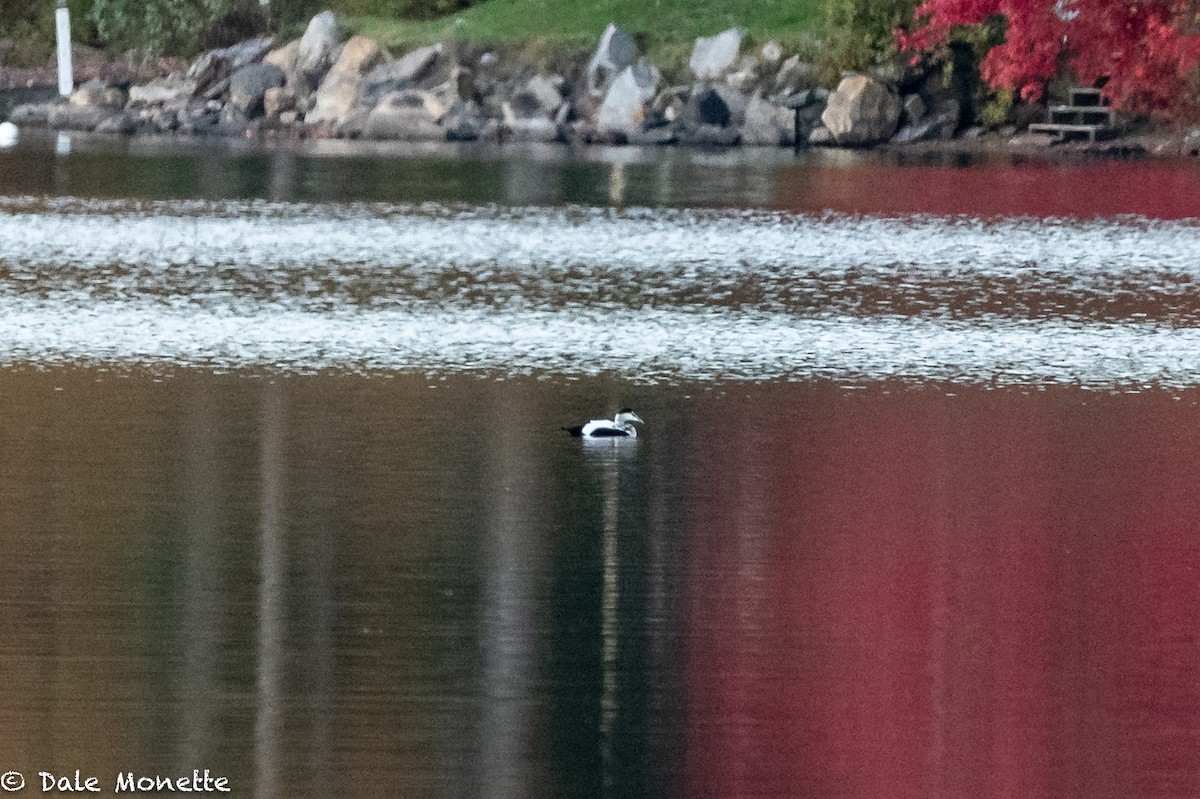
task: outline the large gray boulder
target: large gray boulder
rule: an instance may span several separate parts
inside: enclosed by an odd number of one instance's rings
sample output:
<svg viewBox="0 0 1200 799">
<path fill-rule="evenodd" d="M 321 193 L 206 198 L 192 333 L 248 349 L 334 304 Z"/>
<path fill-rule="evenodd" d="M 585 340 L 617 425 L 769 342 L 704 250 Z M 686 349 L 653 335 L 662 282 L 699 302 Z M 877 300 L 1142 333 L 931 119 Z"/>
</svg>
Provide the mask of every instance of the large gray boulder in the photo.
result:
<svg viewBox="0 0 1200 799">
<path fill-rule="evenodd" d="M 50 114 L 63 103 L 57 100 L 52 101 L 28 103 L 15 106 L 9 113 L 7 120 L 21 127 L 44 127 L 48 125 Z"/>
<path fill-rule="evenodd" d="M 362 94 L 366 105 L 374 105 L 384 96 L 392 92 L 415 88 L 432 74 L 442 51 L 441 43 L 415 49 L 399 59 L 374 66 L 366 75 L 362 82 Z"/>
<path fill-rule="evenodd" d="M 698 80 L 709 81 L 718 79 L 735 65 L 744 33 L 741 29 L 733 28 L 711 37 L 700 37 L 696 39 L 689 62 L 689 67 Z"/>
<path fill-rule="evenodd" d="M 57 130 L 91 131 L 106 120 L 120 112 L 116 111 L 111 107 L 102 105 L 90 106 L 59 104 L 50 109 L 47 119 L 48 126 Z"/>
<path fill-rule="evenodd" d="M 563 82 L 559 76 L 550 77 L 539 74 L 529 79 L 515 91 L 506 106 L 506 117 L 517 119 L 549 119 L 555 116 L 564 101 L 561 89 Z"/>
<path fill-rule="evenodd" d="M 741 128 L 741 143 L 746 145 L 777 146 L 794 144 L 795 111 L 774 104 L 758 96 L 753 96 L 747 104 L 744 113 L 745 118 Z"/>
<path fill-rule="evenodd" d="M 306 122 L 336 125 L 346 119 L 358 101 L 364 74 L 381 59 L 381 51 L 375 40 L 362 36 L 355 36 L 346 42 L 336 62 L 323 79 L 316 93 L 315 105 Z"/>
<path fill-rule="evenodd" d="M 911 115 L 906 102 L 906 114 L 909 118 L 905 125 L 892 137 L 891 142 L 901 144 L 933 139 L 948 139 L 953 137 L 960 121 L 960 104 L 953 98 L 944 98 L 935 105 L 933 111 L 917 116 Z"/>
<path fill-rule="evenodd" d="M 399 140 L 421 140 L 442 139 L 446 137 L 446 130 L 440 123 L 447 113 L 446 107 L 430 92 L 409 89 L 393 92 L 385 96 L 369 114 L 362 132 L 363 138 Z"/>
<path fill-rule="evenodd" d="M 332 65 L 337 42 L 338 27 L 336 17 L 332 11 L 323 11 L 312 18 L 299 42 L 295 53 L 294 68 L 298 77 L 315 87 L 325 72 Z"/>
<path fill-rule="evenodd" d="M 274 41 L 272 37 L 259 37 L 225 48 L 209 51 L 199 56 L 190 66 L 185 76 L 196 84 L 195 96 L 205 95 L 218 86 L 222 92 L 227 85 L 225 82 L 233 73 L 246 66 L 261 61 L 269 51 Z"/>
<path fill-rule="evenodd" d="M 657 68 L 643 60 L 624 69 L 612 83 L 597 112 L 596 131 L 601 136 L 628 136 L 642 128 L 646 119 L 646 105 L 654 98 L 661 76 Z"/>
<path fill-rule="evenodd" d="M 243 67 L 231 75 L 229 87 L 229 105 L 246 117 L 253 117 L 262 113 L 264 96 L 267 90 L 284 85 L 285 75 L 277 66 L 264 63 L 255 63 Z"/>
<path fill-rule="evenodd" d="M 838 145 L 857 146 L 873 144 L 889 140 L 896 131 L 902 110 L 900 99 L 880 82 L 867 76 L 858 75 L 844 78 L 829 99 L 821 118 L 823 124 Z"/>
<path fill-rule="evenodd" d="M 598 46 L 589 62 L 586 72 L 588 92 L 594 95 L 603 95 L 618 75 L 625 69 L 633 64 L 637 56 L 636 44 L 630 35 L 611 22 L 602 35 Z"/>
</svg>

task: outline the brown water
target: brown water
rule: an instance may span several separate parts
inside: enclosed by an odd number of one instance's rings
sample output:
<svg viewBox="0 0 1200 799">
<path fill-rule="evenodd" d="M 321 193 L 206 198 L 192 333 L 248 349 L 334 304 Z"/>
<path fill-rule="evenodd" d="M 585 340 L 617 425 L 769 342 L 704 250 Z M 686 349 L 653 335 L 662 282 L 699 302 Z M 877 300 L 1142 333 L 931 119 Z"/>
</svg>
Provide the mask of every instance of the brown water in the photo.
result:
<svg viewBox="0 0 1200 799">
<path fill-rule="evenodd" d="M 1193 183 L 1189 167 L 1116 163 L 1061 171 L 1062 180 L 1132 186 L 1123 205 L 1105 193 L 1094 205 L 1031 195 L 1023 213 L 1005 190 L 1055 166 L 992 163 L 967 170 L 877 163 L 710 162 L 678 176 L 685 154 L 627 164 L 623 202 L 674 208 L 611 210 L 612 156 L 545 162 L 402 160 L 388 164 L 410 189 L 379 181 L 361 205 L 332 205 L 328 154 L 297 162 L 300 196 L 195 190 L 198 154 L 176 153 L 188 169 L 78 141 L 69 157 L 32 149 L 0 154 L 0 164 L 68 168 L 63 191 L 16 180 L 0 202 L 0 667 L 0 771 L 41 793 L 39 773 L 97 775 L 102 795 L 115 792 L 117 773 L 225 776 L 235 796 L 622 797 L 1168 797 L 1200 795 L 1200 498 L 1200 350 L 1192 194 L 1147 189 Z M 558 427 L 632 405 L 648 422 L 633 445 L 580 445 Z M 564 189 L 551 200 L 508 200 L 488 176 L 535 169 Z M 108 173 L 82 156 L 89 146 L 109 155 Z M 430 170 L 456 176 L 429 189 Z M 945 216 L 954 195 L 968 216 Z"/>
</svg>

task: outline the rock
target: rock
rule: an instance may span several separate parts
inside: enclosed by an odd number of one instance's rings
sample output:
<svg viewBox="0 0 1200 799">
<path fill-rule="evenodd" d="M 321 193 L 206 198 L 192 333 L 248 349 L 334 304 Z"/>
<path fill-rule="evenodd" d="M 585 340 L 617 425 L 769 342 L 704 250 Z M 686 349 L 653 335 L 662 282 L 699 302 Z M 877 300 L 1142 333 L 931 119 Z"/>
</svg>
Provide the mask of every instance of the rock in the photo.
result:
<svg viewBox="0 0 1200 799">
<path fill-rule="evenodd" d="M 129 91 L 129 105 L 143 107 L 183 103 L 190 99 L 195 93 L 197 86 L 196 81 L 187 79 L 176 73 L 165 78 L 158 78 L 143 86 L 132 86 Z"/>
<path fill-rule="evenodd" d="M 273 40 L 270 36 L 246 41 L 230 47 L 207 52 L 198 57 L 192 64 L 186 74 L 186 78 L 196 84 L 195 97 L 213 93 L 214 87 L 221 86 L 236 71 L 251 64 L 258 63 L 269 50 Z"/>
<path fill-rule="evenodd" d="M 821 126 L 821 115 L 824 109 L 823 103 L 817 103 L 793 110 L 793 144 L 804 144 L 809 143 L 812 132 Z"/>
<path fill-rule="evenodd" d="M 730 125 L 732 116 L 730 109 L 721 94 L 712 88 L 703 88 L 691 94 L 685 106 L 682 117 L 684 124 L 692 126 L 707 126 L 726 127 Z"/>
<path fill-rule="evenodd" d="M 233 138 L 239 138 L 244 137 L 253 130 L 251 122 L 243 117 L 234 114 L 222 113 L 208 131 L 215 135 Z"/>
<path fill-rule="evenodd" d="M 949 139 L 957 132 L 959 125 L 962 120 L 962 113 L 960 104 L 955 97 L 947 97 L 936 102 L 931 115 L 936 121 L 937 137 L 941 139 Z"/>
<path fill-rule="evenodd" d="M 647 120 L 647 125 L 662 124 L 672 124 L 683 117 L 686 106 L 684 99 L 688 91 L 686 87 L 674 87 L 660 93 L 649 106 Z"/>
<path fill-rule="evenodd" d="M 284 82 L 284 74 L 277 66 L 264 63 L 255 63 L 243 67 L 231 76 L 229 90 L 229 105 L 249 119 L 263 112 L 263 101 L 265 93 L 270 88 L 282 86 Z"/>
<path fill-rule="evenodd" d="M 509 113 L 513 119 L 551 119 L 563 104 L 563 98 L 560 89 L 563 82 L 561 78 L 549 78 L 539 74 L 522 84 L 507 103 Z"/>
<path fill-rule="evenodd" d="M 356 139 L 361 137 L 365 129 L 370 113 L 369 109 L 358 106 L 353 109 L 339 122 L 333 126 L 332 131 L 334 135 L 340 138 Z"/>
<path fill-rule="evenodd" d="M 264 92 L 263 101 L 264 115 L 268 117 L 277 117 L 287 111 L 291 111 L 295 109 L 297 97 L 294 88 L 286 86 L 272 87 Z"/>
<path fill-rule="evenodd" d="M 412 51 L 399 59 L 376 66 L 367 73 L 362 83 L 363 98 L 367 105 L 372 106 L 386 94 L 412 88 L 431 74 L 442 50 L 442 44 L 435 44 Z"/>
<path fill-rule="evenodd" d="M 117 110 L 125 105 L 126 97 L 124 92 L 114 87 L 108 87 L 101 79 L 92 79 L 79 87 L 69 96 L 68 105 L 77 108 L 97 108 Z"/>
<path fill-rule="evenodd" d="M 611 84 L 597 112 L 596 131 L 601 136 L 626 136 L 643 128 L 646 115 L 646 105 L 654 96 L 661 76 L 657 68 L 643 60 L 624 69 Z"/>
<path fill-rule="evenodd" d="M 821 118 L 824 125 L 839 145 L 858 146 L 872 144 L 888 140 L 895 133 L 901 112 L 901 104 L 899 98 L 882 84 L 870 77 L 858 75 L 842 79 L 836 91 L 830 97 Z"/>
<path fill-rule="evenodd" d="M 740 29 L 732 28 L 712 37 L 700 37 L 696 39 L 688 65 L 697 79 L 703 81 L 715 80 L 731 69 L 737 58 L 744 32 Z"/>
<path fill-rule="evenodd" d="M 778 41 L 772 40 L 765 43 L 760 50 L 760 56 L 766 62 L 772 64 L 779 62 L 783 56 L 783 47 Z"/>
<path fill-rule="evenodd" d="M 747 94 L 752 93 L 763 79 L 763 64 L 754 55 L 744 57 L 738 61 L 735 71 L 728 73 L 725 77 L 725 83 Z"/>
<path fill-rule="evenodd" d="M 741 143 L 747 145 L 756 145 L 771 146 L 790 145 L 794 143 L 795 112 L 789 109 L 775 105 L 756 95 L 746 104 L 745 119 L 741 127 Z"/>
<path fill-rule="evenodd" d="M 379 61 L 381 54 L 378 44 L 372 39 L 362 36 L 355 36 L 346 42 L 336 62 L 323 79 L 316 93 L 316 101 L 313 111 L 306 119 L 312 123 L 337 124 L 345 120 L 359 98 L 363 75 Z"/>
<path fill-rule="evenodd" d="M 294 70 L 297 56 L 299 49 L 300 40 L 296 39 L 282 47 L 271 50 L 263 57 L 263 61 L 273 65 L 282 70 L 285 74 L 290 73 Z"/>
<path fill-rule="evenodd" d="M 812 93 L 810 90 L 802 90 L 794 94 L 784 95 L 773 95 L 770 99 L 771 102 L 779 106 L 793 109 L 802 108 L 810 104 Z"/>
<path fill-rule="evenodd" d="M 127 111 L 122 111 L 99 123 L 94 129 L 96 133 L 107 134 L 130 135 L 136 133 L 139 127 L 137 114 Z"/>
<path fill-rule="evenodd" d="M 637 47 L 631 36 L 611 22 L 602 34 L 598 47 L 589 62 L 586 71 L 588 92 L 594 95 L 604 95 L 619 74 L 634 63 L 637 56 Z"/>
<path fill-rule="evenodd" d="M 940 103 L 933 112 L 919 122 L 906 124 L 892 137 L 891 142 L 900 144 L 932 139 L 948 139 L 952 137 L 958 125 L 960 113 L 957 101 L 951 98 Z"/>
<path fill-rule="evenodd" d="M 184 135 L 203 135 L 215 132 L 220 122 L 219 114 L 215 111 L 202 106 L 186 109 L 179 115 L 177 133 Z"/>
<path fill-rule="evenodd" d="M 460 101 L 453 104 L 447 111 L 442 123 L 447 137 L 451 141 L 473 141 L 479 139 L 484 129 L 485 120 L 478 105 L 473 101 Z"/>
<path fill-rule="evenodd" d="M 48 127 L 58 130 L 90 131 L 115 114 L 113 109 L 104 105 L 88 106 L 61 104 L 55 106 L 51 109 L 47 118 Z"/>
<path fill-rule="evenodd" d="M 45 102 L 29 103 L 16 106 L 10 111 L 8 120 L 20 127 L 43 127 L 48 126 L 50 113 L 62 104 L 59 100 Z"/>
<path fill-rule="evenodd" d="M 312 18 L 298 43 L 295 55 L 294 68 L 298 77 L 310 86 L 316 86 L 327 69 L 332 65 L 337 41 L 338 26 L 336 18 L 332 11 L 323 11 Z"/>
<path fill-rule="evenodd" d="M 835 142 L 833 135 L 828 129 L 822 126 L 818 126 L 813 129 L 810 134 L 808 140 L 808 144 L 812 146 L 832 146 Z"/>
<path fill-rule="evenodd" d="M 919 123 L 924 116 L 926 111 L 926 106 L 919 94 L 911 94 L 902 99 L 903 116 L 905 123 L 910 125 Z"/>
<path fill-rule="evenodd" d="M 799 56 L 792 56 L 783 62 L 776 74 L 772 89 L 778 95 L 790 95 L 806 89 L 812 89 L 818 86 L 819 80 L 816 69 L 813 65 L 801 61 Z"/>
<path fill-rule="evenodd" d="M 180 114 L 176 109 L 172 108 L 162 107 L 154 110 L 151 114 L 149 121 L 150 125 L 158 132 L 163 133 L 170 133 L 176 131 L 180 126 Z"/>
<path fill-rule="evenodd" d="M 446 130 L 438 124 L 448 111 L 432 93 L 412 89 L 393 92 L 386 95 L 370 113 L 363 130 L 363 137 L 377 139 L 424 140 L 445 138 Z"/>
</svg>

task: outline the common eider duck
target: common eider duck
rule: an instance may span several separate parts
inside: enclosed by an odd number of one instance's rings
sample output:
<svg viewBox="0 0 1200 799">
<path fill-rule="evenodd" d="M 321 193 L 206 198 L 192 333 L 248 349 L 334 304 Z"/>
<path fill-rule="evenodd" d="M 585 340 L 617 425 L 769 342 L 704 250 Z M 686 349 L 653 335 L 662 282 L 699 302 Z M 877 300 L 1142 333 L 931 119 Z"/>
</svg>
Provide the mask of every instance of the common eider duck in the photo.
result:
<svg viewBox="0 0 1200 799">
<path fill-rule="evenodd" d="M 587 438 L 637 438 L 637 431 L 633 423 L 645 423 L 631 408 L 624 408 L 619 411 L 612 420 L 604 419 L 592 420 L 584 424 L 561 428 L 573 436 Z"/>
</svg>

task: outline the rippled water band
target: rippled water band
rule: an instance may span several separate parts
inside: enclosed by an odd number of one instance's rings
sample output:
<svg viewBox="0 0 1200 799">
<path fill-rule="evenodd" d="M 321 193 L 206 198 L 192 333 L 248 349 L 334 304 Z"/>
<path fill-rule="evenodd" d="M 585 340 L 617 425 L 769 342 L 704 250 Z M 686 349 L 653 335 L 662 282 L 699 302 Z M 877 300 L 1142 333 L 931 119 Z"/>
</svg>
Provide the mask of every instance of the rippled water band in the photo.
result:
<svg viewBox="0 0 1200 799">
<path fill-rule="evenodd" d="M 151 203 L 19 198 L 0 201 L 0 361 L 7 363 L 97 363 L 235 368 L 478 371 L 483 373 L 620 374 L 636 380 L 827 378 L 856 381 L 890 378 L 1004 384 L 1075 382 L 1099 388 L 1135 385 L 1191 386 L 1200 380 L 1200 226 L 1129 219 L 1102 222 L 793 216 L 758 212 L 635 211 L 181 202 Z"/>
</svg>

